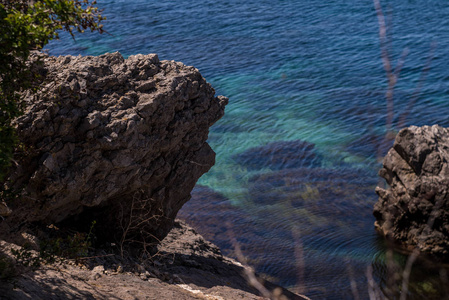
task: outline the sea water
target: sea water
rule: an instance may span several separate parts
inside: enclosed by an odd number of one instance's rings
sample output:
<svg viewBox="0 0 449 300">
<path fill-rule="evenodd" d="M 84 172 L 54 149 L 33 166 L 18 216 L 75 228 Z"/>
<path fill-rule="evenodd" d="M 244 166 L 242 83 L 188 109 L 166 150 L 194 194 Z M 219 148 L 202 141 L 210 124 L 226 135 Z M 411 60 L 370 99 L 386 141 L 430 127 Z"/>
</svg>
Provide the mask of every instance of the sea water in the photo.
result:
<svg viewBox="0 0 449 300">
<path fill-rule="evenodd" d="M 314 299 L 368 298 L 368 283 L 371 271 L 376 285 L 382 289 L 388 280 L 385 265 L 387 248 L 374 231 L 372 209 L 377 199 L 373 189 L 380 180 L 377 175 L 383 153 L 379 148 L 386 134 L 387 110 L 385 94 L 387 82 L 381 59 L 376 12 L 372 0 L 244 0 L 203 1 L 98 0 L 98 6 L 104 10 L 106 34 L 82 34 L 73 39 L 67 34 L 62 34 L 60 40 L 51 42 L 46 48 L 52 55 L 98 55 L 119 50 L 125 57 L 140 53 L 157 53 L 161 59 L 176 60 L 196 67 L 220 94 L 230 98 L 225 116 L 211 128 L 208 142 L 216 153 L 216 165 L 200 179 L 198 185 L 217 195 L 239 214 L 228 222 L 241 225 L 235 227 L 237 239 L 259 273 L 280 284 L 298 289 Z M 437 124 L 449 127 L 449 3 L 445 0 L 389 0 L 382 3 L 389 30 L 389 51 L 393 67 L 401 62 L 401 53 L 408 48 L 394 93 L 394 109 L 393 130 L 398 130 L 400 126 Z M 409 298 L 438 297 L 442 284 L 439 266 L 423 271 L 417 265 Z M 209 225 L 228 213 L 212 208 L 204 222 Z M 232 246 L 220 237 L 215 241 L 232 256 Z M 407 258 L 395 253 L 394 260 L 401 266 Z M 302 150 L 306 158 L 302 165 L 291 165 L 292 160 L 301 160 Z M 430 71 L 422 73 L 430 58 Z M 410 109 L 406 108 L 414 97 L 417 101 Z M 404 122 L 400 115 L 405 113 Z"/>
</svg>

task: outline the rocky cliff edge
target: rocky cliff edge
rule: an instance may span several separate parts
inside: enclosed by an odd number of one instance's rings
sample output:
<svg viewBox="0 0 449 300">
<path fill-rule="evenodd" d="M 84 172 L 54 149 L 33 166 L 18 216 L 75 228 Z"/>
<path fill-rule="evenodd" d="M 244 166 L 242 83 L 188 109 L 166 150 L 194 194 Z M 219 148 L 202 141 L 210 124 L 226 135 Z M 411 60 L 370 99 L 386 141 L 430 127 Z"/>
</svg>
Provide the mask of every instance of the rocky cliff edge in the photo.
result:
<svg viewBox="0 0 449 300">
<path fill-rule="evenodd" d="M 206 82 L 197 69 L 174 61 L 160 61 L 156 54 L 130 56 L 125 60 L 119 52 L 97 56 L 67 56 L 53 57 L 35 53 L 31 60 L 31 65 L 41 88 L 36 94 L 28 93 L 24 98 L 25 113 L 15 121 L 21 145 L 16 153 L 15 163 L 7 183 L 8 188 L 21 192 L 21 197 L 8 204 L 14 212 L 8 219 L 9 224 L 20 224 L 25 221 L 60 222 L 68 217 L 89 211 L 91 218 L 101 219 L 107 230 L 106 234 L 111 233 L 131 215 L 135 220 L 146 221 L 139 225 L 141 231 L 150 232 L 153 239 L 160 240 L 170 231 L 177 212 L 190 197 L 190 193 L 199 177 L 210 169 L 215 161 L 215 154 L 206 142 L 210 126 L 223 116 L 228 99 L 221 96 L 215 97 L 213 88 Z M 90 212 L 89 208 L 101 208 Z"/>
</svg>

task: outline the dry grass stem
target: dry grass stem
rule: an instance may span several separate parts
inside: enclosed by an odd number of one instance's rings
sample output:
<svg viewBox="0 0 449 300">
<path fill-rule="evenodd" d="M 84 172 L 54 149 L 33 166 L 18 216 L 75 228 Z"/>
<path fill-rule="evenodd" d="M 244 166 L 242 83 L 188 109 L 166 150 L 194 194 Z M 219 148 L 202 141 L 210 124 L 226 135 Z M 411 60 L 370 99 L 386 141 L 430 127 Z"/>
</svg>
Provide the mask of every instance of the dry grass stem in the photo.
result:
<svg viewBox="0 0 449 300">
<path fill-rule="evenodd" d="M 349 259 L 346 264 L 347 268 L 348 275 L 349 275 L 351 290 L 354 300 L 360 300 L 360 297 L 356 281 L 355 282 L 354 272 L 352 268 L 349 263 Z"/>
<path fill-rule="evenodd" d="M 301 240 L 300 230 L 295 226 L 292 230 L 292 235 L 294 243 L 294 247 L 296 267 L 298 275 L 297 287 L 298 293 L 302 294 L 306 293 L 305 278 L 305 270 L 304 251 L 303 246 Z"/>
<path fill-rule="evenodd" d="M 369 299 L 372 300 L 380 300 L 385 298 L 381 296 L 382 294 L 378 286 L 373 277 L 373 269 L 371 265 L 370 264 L 367 268 L 366 275 L 368 283 L 368 289 Z"/>
<path fill-rule="evenodd" d="M 247 279 L 249 284 L 259 291 L 262 296 L 270 299 L 274 299 L 272 296 L 271 292 L 266 289 L 263 285 L 257 278 L 254 271 L 251 267 L 248 266 L 246 257 L 243 254 L 241 250 L 240 246 L 235 237 L 231 232 L 231 242 L 235 250 L 235 253 L 239 261 L 243 264 L 244 264 L 244 273 Z"/>
<path fill-rule="evenodd" d="M 405 111 L 399 116 L 398 126 L 401 128 L 405 126 L 406 120 L 412 109 L 418 99 L 422 89 L 422 87 L 429 72 L 431 65 L 431 63 L 434 57 L 434 53 L 436 46 L 436 42 L 432 42 L 430 50 L 426 63 L 423 67 L 421 71 L 419 80 Z"/>
<path fill-rule="evenodd" d="M 125 254 L 125 245 L 131 243 L 140 244 L 142 247 L 142 257 L 147 259 L 152 258 L 151 252 L 154 248 L 154 244 L 162 242 L 148 231 L 144 229 L 144 225 L 150 221 L 156 219 L 156 220 L 162 217 L 162 213 L 159 215 L 154 215 L 151 208 L 153 200 L 150 198 L 146 198 L 142 199 L 140 193 L 135 193 L 131 202 L 131 206 L 128 211 L 120 204 L 120 225 L 122 230 L 122 234 L 119 243 L 120 253 L 123 258 Z M 139 239 L 134 238 L 138 234 Z M 150 242 L 147 241 L 156 241 L 156 243 Z"/>
<path fill-rule="evenodd" d="M 378 18 L 379 30 L 379 36 L 381 52 L 381 57 L 384 69 L 385 70 L 388 82 L 388 86 L 386 94 L 387 106 L 387 122 L 386 120 L 387 134 L 391 131 L 393 127 L 394 111 L 394 103 L 393 98 L 394 88 L 396 84 L 399 77 L 400 72 L 404 64 L 405 58 L 408 54 L 408 48 L 404 49 L 393 71 L 389 50 L 390 44 L 390 40 L 387 33 L 388 33 L 387 27 L 381 5 L 379 0 L 373 0 L 376 12 Z"/>
</svg>

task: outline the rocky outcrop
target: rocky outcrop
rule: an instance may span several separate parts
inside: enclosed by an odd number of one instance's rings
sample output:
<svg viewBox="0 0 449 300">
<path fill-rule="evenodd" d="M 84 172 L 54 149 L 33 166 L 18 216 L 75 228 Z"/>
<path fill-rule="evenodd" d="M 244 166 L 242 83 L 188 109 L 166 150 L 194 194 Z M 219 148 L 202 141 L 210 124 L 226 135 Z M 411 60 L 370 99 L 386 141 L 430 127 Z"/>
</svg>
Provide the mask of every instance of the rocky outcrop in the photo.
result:
<svg viewBox="0 0 449 300">
<path fill-rule="evenodd" d="M 215 154 L 206 142 L 210 126 L 223 116 L 227 98 L 221 96 L 215 97 L 213 88 L 206 82 L 197 69 L 172 61 L 160 61 L 155 54 L 131 56 L 125 60 L 119 52 L 95 57 L 67 56 L 55 57 L 35 55 L 32 60 L 42 62 L 34 65 L 35 74 L 41 74 L 40 91 L 36 94 L 28 94 L 25 98 L 25 114 L 16 120 L 19 137 L 24 151 L 16 153 L 16 165 L 12 171 L 7 184 L 17 190 L 24 188 L 21 199 L 12 203 L 13 214 L 10 218 L 11 223 L 31 221 L 59 222 L 70 216 L 79 214 L 88 207 L 101 207 L 101 211 L 111 219 L 129 214 L 143 223 L 140 229 L 151 233 L 153 237 L 160 240 L 169 232 L 178 211 L 190 197 L 190 193 L 198 178 L 214 164 Z M 107 223 L 108 233 L 115 230 Z M 123 218 L 116 222 L 123 225 Z M 110 221 L 102 218 L 103 223 Z"/>
<path fill-rule="evenodd" d="M 150 259 L 144 259 L 139 255 L 133 255 L 134 251 L 129 251 L 125 257 L 112 248 L 89 248 L 89 255 L 77 262 L 64 257 L 54 257 L 56 263 L 48 263 L 36 269 L 17 264 L 12 268 L 11 262 L 15 259 L 10 249 L 20 250 L 19 246 L 11 241 L 0 240 L 0 257 L 3 266 L 9 266 L 9 270 L 0 269 L 0 275 L 16 275 L 12 278 L 4 278 L 0 276 L 0 291 L 1 299 L 21 300 L 36 299 L 100 299 L 104 300 L 117 299 L 171 299 L 188 300 L 192 299 L 229 300 L 254 300 L 269 299 L 261 296 L 259 291 L 253 287 L 244 275 L 245 271 L 250 269 L 234 260 L 223 255 L 217 246 L 207 241 L 192 228 L 178 219 L 165 239 L 157 247 L 159 252 Z M 309 298 L 296 294 L 265 280 L 262 285 L 273 295 L 270 299 L 283 300 L 304 300 Z M 39 239 L 31 229 L 26 235 L 31 241 Z"/>
<path fill-rule="evenodd" d="M 374 208 L 374 215 L 376 219 L 375 227 L 385 236 L 410 248 L 417 247 L 420 251 L 438 256 L 443 259 L 449 259 L 449 165 L 449 133 L 448 129 L 436 125 L 419 127 L 414 126 L 401 130 L 397 136 L 393 147 L 384 159 L 382 168 L 379 173 L 387 182 L 388 188 L 377 187 L 376 192 L 380 197 Z"/>
</svg>

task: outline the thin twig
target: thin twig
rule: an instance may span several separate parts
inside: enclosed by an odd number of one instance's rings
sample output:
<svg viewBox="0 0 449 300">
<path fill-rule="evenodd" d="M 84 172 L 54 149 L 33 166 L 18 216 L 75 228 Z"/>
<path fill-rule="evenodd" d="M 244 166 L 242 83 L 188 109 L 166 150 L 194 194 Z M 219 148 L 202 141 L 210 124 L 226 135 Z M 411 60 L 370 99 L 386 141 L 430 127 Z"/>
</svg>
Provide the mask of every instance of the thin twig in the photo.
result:
<svg viewBox="0 0 449 300">
<path fill-rule="evenodd" d="M 393 288 L 396 284 L 396 282 L 395 278 L 398 270 L 396 270 L 396 264 L 394 261 L 393 251 L 389 248 L 386 253 L 387 276 L 386 280 L 387 282 L 386 290 L 385 294 L 388 299 L 393 299 Z"/>
<path fill-rule="evenodd" d="M 427 75 L 430 69 L 434 56 L 434 52 L 436 48 L 436 41 L 432 42 L 430 51 L 426 62 L 421 71 L 419 80 L 405 111 L 399 116 L 399 119 L 398 124 L 400 128 L 404 127 L 406 122 L 406 119 L 410 113 L 413 107 L 418 99 L 420 94 Z"/>
<path fill-rule="evenodd" d="M 373 277 L 373 270 L 371 265 L 370 264 L 367 268 L 366 274 L 368 283 L 368 287 L 369 299 L 372 300 L 378 300 L 382 299 L 380 290 Z"/>
<path fill-rule="evenodd" d="M 400 300 L 406 300 L 408 292 L 408 289 L 411 272 L 412 267 L 417 258 L 419 257 L 420 253 L 419 249 L 415 248 L 412 252 L 412 254 L 408 257 L 405 268 L 404 267 L 402 287 Z M 431 212 L 426 226 L 423 230 L 421 235 L 423 235 L 426 230 L 430 231 L 434 224 L 435 220 L 437 216 L 437 212 L 442 206 L 445 198 L 446 200 L 447 192 L 445 195 L 441 197 L 439 201 L 435 204 Z"/>
<path fill-rule="evenodd" d="M 354 273 L 352 268 L 350 264 L 348 259 L 346 266 L 347 264 L 347 271 L 349 275 L 351 290 L 354 300 L 360 300 L 360 297 L 358 289 L 357 284 L 354 278 Z"/>
<path fill-rule="evenodd" d="M 386 120 L 387 131 L 391 130 L 392 123 L 394 115 L 393 90 L 396 83 L 396 77 L 393 71 L 393 68 L 391 64 L 390 55 L 388 49 L 387 27 L 381 5 L 379 0 L 373 0 L 378 20 L 379 28 L 379 37 L 381 52 L 381 57 L 386 74 L 388 82 L 388 86 L 386 94 L 387 104 L 387 122 Z"/>
<path fill-rule="evenodd" d="M 392 65 L 390 56 L 391 40 L 389 36 L 389 28 L 386 23 L 384 14 L 379 0 L 373 0 L 374 5 L 378 21 L 379 29 L 379 38 L 381 53 L 381 58 L 386 75 L 388 84 L 386 94 L 385 93 L 387 110 L 386 125 L 386 133 L 384 138 L 381 143 L 380 147 L 378 149 L 378 158 L 382 157 L 384 152 L 387 148 L 393 138 L 394 104 L 394 89 L 399 78 L 399 76 L 409 51 L 407 47 L 404 49 L 394 69 Z M 389 18 L 389 24 L 391 24 L 391 18 Z"/>
<path fill-rule="evenodd" d="M 141 244 L 143 250 L 142 257 L 145 255 L 151 258 L 153 257 L 148 249 L 148 245 L 154 245 L 153 243 L 149 244 L 148 240 L 156 241 L 156 243 L 160 243 L 160 240 L 150 232 L 144 229 L 144 225 L 152 220 L 157 220 L 164 215 L 163 214 L 159 215 L 153 214 L 153 210 L 151 208 L 153 198 L 141 199 L 141 193 L 137 192 L 133 196 L 129 212 L 127 212 L 128 216 L 125 216 L 125 208 L 120 204 L 121 209 L 120 216 L 120 224 L 122 228 L 122 235 L 119 244 L 121 255 L 123 258 L 124 254 L 124 248 L 125 244 L 130 243 Z M 140 236 L 140 241 L 128 236 L 139 232 Z"/>
<path fill-rule="evenodd" d="M 260 292 L 262 296 L 271 299 L 273 299 L 271 292 L 263 286 L 256 277 L 255 274 L 254 270 L 247 265 L 247 260 L 245 256 L 243 254 L 241 250 L 240 246 L 232 232 L 230 230 L 230 234 L 231 242 L 235 250 L 235 253 L 239 261 L 243 264 L 244 264 L 244 271 L 246 278 L 247 276 L 248 283 Z"/>
<path fill-rule="evenodd" d="M 420 253 L 418 249 L 416 247 L 412 252 L 412 253 L 408 258 L 403 273 L 403 278 L 401 291 L 400 300 L 406 300 L 408 294 L 409 278 L 410 280 L 411 270 L 413 265 L 418 257 Z"/>
<path fill-rule="evenodd" d="M 114 254 L 108 254 L 106 255 L 91 256 L 89 257 L 80 257 L 76 259 L 82 260 L 86 260 L 96 258 L 108 257 L 116 255 Z"/>
<path fill-rule="evenodd" d="M 304 283 L 305 281 L 305 272 L 304 251 L 303 246 L 301 240 L 300 230 L 295 225 L 292 229 L 292 235 L 294 243 L 294 248 L 296 267 L 298 275 L 297 284 L 297 289 L 300 294 L 302 294 L 306 293 L 306 287 Z"/>
</svg>

